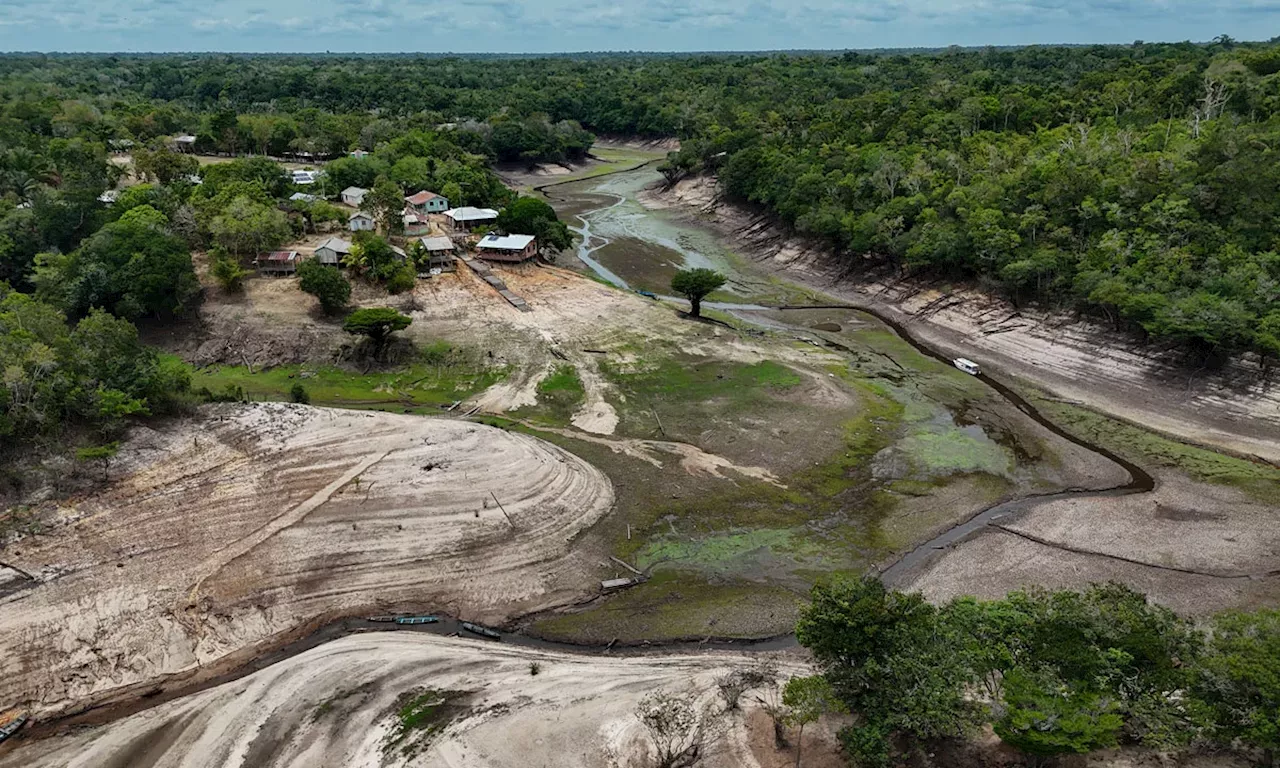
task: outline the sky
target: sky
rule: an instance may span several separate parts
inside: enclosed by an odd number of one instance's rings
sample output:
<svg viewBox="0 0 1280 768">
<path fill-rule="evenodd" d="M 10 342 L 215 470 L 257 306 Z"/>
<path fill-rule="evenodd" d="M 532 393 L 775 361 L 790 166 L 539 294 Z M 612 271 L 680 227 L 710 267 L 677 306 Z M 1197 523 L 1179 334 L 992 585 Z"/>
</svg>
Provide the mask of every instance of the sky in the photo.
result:
<svg viewBox="0 0 1280 768">
<path fill-rule="evenodd" d="M 1208 40 L 1222 33 L 1246 41 L 1280 35 L 1280 0 L 413 0 L 7 0 L 0 0 L 0 51 L 471 52 L 531 53 L 616 50 L 683 51 L 875 48 L 962 45 Z"/>
</svg>

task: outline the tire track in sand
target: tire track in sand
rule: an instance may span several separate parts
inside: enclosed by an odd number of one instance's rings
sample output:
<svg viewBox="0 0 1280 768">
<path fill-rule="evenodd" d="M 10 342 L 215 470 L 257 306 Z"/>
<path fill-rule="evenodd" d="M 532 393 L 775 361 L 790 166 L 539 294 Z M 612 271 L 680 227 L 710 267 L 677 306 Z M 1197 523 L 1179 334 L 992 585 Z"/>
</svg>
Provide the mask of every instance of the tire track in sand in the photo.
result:
<svg viewBox="0 0 1280 768">
<path fill-rule="evenodd" d="M 301 521 L 310 513 L 328 501 L 336 492 L 389 455 L 393 451 L 388 450 L 366 457 L 342 475 L 305 501 L 269 521 L 248 535 L 216 551 L 197 567 L 199 575 L 189 591 L 187 601 L 187 608 L 196 606 L 199 590 L 203 583 L 239 558 L 247 554 L 279 532 Z"/>
</svg>

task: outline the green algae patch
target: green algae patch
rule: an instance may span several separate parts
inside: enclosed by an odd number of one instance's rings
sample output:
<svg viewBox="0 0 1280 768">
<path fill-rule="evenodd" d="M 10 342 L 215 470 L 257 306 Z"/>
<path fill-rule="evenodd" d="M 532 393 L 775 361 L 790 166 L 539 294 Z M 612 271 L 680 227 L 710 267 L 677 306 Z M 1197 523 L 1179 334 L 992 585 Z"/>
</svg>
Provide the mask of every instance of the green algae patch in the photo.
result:
<svg viewBox="0 0 1280 768">
<path fill-rule="evenodd" d="M 1008 475 L 1012 470 L 1014 462 L 1008 451 L 985 436 L 979 437 L 957 428 L 938 432 L 928 431 L 915 433 L 899 441 L 896 446 L 909 457 L 917 472 L 927 475 L 942 475 L 972 472 L 985 472 L 995 475 Z"/>
</svg>

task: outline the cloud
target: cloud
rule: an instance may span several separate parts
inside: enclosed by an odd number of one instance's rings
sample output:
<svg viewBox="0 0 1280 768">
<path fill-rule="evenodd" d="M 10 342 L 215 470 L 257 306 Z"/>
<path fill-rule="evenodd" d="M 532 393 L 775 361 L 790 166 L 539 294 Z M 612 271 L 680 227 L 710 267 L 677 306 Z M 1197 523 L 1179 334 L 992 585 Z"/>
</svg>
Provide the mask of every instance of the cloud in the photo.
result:
<svg viewBox="0 0 1280 768">
<path fill-rule="evenodd" d="M 1280 0 L 440 0 L 432 4 L 416 0 L 244 0 L 61 0 L 51 13 L 47 0 L 0 0 L 0 48 L 58 50 L 433 51 L 682 50 L 875 47 L 889 46 L 1146 39 L 1205 39 L 1222 32 L 1247 40 L 1280 19 Z"/>
</svg>

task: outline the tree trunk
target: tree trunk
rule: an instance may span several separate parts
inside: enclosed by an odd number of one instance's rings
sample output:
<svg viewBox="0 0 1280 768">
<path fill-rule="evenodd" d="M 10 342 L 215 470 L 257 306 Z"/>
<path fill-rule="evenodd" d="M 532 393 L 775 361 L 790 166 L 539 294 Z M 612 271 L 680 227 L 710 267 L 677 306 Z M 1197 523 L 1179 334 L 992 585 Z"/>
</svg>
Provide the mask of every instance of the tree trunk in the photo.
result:
<svg viewBox="0 0 1280 768">
<path fill-rule="evenodd" d="M 692 317 L 700 317 L 701 301 L 701 297 L 691 296 L 690 299 L 691 307 L 691 311 L 690 313 Z"/>
<path fill-rule="evenodd" d="M 801 764 L 801 760 L 803 743 L 803 734 L 804 724 L 802 721 L 799 725 L 796 747 L 797 755 L 795 764 L 796 768 L 800 768 Z"/>
</svg>

